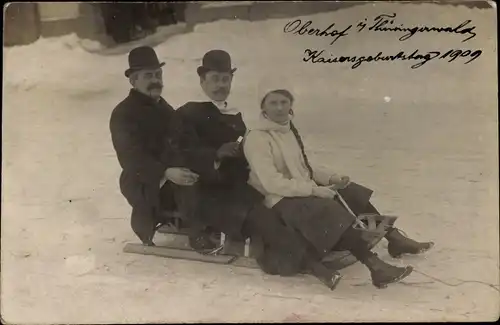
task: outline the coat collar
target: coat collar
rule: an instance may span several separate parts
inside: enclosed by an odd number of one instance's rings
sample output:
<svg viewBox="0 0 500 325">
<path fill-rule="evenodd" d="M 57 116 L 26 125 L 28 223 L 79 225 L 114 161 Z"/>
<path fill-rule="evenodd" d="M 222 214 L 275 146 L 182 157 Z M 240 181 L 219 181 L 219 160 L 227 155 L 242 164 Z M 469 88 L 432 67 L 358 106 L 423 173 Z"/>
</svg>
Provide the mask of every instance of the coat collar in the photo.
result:
<svg viewBox="0 0 500 325">
<path fill-rule="evenodd" d="M 235 116 L 241 116 L 241 112 L 227 113 L 222 112 L 218 106 L 212 101 L 206 101 L 207 107 L 210 107 L 210 111 L 214 114 L 220 115 Z"/>
</svg>

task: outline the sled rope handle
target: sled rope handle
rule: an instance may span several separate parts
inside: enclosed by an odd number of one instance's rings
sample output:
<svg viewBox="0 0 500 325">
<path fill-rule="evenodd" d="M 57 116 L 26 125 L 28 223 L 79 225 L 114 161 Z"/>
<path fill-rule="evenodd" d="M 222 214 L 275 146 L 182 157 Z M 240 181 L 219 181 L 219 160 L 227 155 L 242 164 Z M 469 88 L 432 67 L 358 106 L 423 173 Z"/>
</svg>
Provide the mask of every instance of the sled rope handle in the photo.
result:
<svg viewBox="0 0 500 325">
<path fill-rule="evenodd" d="M 334 190 L 334 191 L 341 202 L 348 211 L 350 213 L 355 217 L 355 223 L 360 227 L 364 229 L 366 229 L 367 228 L 364 223 L 360 221 L 356 215 L 350 208 L 346 202 L 337 190 Z"/>
</svg>

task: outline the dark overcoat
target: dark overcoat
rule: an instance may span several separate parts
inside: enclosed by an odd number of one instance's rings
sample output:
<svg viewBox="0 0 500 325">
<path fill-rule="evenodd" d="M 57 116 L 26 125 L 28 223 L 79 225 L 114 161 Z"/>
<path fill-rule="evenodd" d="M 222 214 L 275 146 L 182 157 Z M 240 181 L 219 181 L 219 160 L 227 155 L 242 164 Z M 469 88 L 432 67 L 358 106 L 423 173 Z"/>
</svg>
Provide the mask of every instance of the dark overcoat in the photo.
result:
<svg viewBox="0 0 500 325">
<path fill-rule="evenodd" d="M 168 183 L 160 190 L 160 182 L 164 175 L 165 171 L 168 167 L 179 167 L 181 163 L 171 145 L 170 131 L 174 122 L 174 109 L 162 98 L 158 102 L 132 88 L 127 98 L 117 105 L 111 114 L 110 127 L 112 142 L 122 169 L 119 182 L 121 191 L 133 209 L 131 222 L 133 230 L 143 242 L 151 241 L 155 227 L 161 221 L 160 216 L 161 205 L 165 209 L 174 208 L 175 204 L 172 191 Z"/>
<path fill-rule="evenodd" d="M 247 184 L 249 173 L 249 168 L 242 149 L 238 157 L 222 159 L 219 167 L 215 169 L 216 152 L 224 143 L 236 141 L 240 136 L 244 136 L 246 128 L 240 113 L 236 115 L 222 114 L 212 102 L 189 102 L 176 111 L 176 126 L 174 140 L 186 167 L 200 175 L 197 186 L 199 190 L 199 197 L 196 212 L 190 216 L 206 226 L 210 226 L 231 236 L 239 236 L 248 211 L 258 202 L 262 202 L 263 196 L 252 187 Z"/>
</svg>

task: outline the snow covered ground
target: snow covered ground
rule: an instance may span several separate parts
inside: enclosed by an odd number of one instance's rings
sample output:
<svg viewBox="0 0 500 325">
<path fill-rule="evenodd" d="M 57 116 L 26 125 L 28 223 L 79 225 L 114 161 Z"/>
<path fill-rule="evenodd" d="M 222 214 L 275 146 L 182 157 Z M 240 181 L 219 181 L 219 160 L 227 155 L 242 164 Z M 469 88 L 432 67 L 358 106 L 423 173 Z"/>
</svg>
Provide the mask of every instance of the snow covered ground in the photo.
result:
<svg viewBox="0 0 500 325">
<path fill-rule="evenodd" d="M 31 323 L 277 321 L 440 321 L 492 320 L 499 316 L 499 292 L 484 284 L 471 282 L 452 287 L 415 273 L 403 283 L 381 291 L 371 286 L 368 271 L 358 264 L 344 270 L 345 279 L 333 293 L 310 277 L 278 278 L 253 270 L 127 254 L 121 252 L 124 243 L 136 240 L 129 226 L 130 209 L 118 190 L 119 167 L 110 142 L 108 123 L 112 108 L 127 95 L 129 85 L 123 73 L 127 65 L 127 55 L 103 55 L 87 53 L 75 36 L 41 40 L 31 45 L 4 49 L 2 201 L 2 227 L 1 314 L 5 321 L 18 324 Z M 392 263 L 410 263 L 418 270 L 452 284 L 471 279 L 497 285 L 499 281 L 498 147 L 496 11 L 430 5 L 401 5 L 377 3 L 309 17 L 319 26 L 355 24 L 365 17 L 395 12 L 404 24 L 455 25 L 470 18 L 478 36 L 462 44 L 463 35 L 419 34 L 402 44 L 393 33 L 354 34 L 329 47 L 329 40 L 292 36 L 281 31 L 289 19 L 260 22 L 224 21 L 197 26 L 192 33 L 175 36 L 155 48 L 161 59 L 165 61 L 165 98 L 175 107 L 200 96 L 196 70 L 204 53 L 211 48 L 224 48 L 232 55 L 237 71 L 230 100 L 244 112 L 250 124 L 258 111 L 255 95 L 258 81 L 263 75 L 285 76 L 295 89 L 297 121 L 311 156 L 377 190 L 373 201 L 383 212 L 399 215 L 398 225 L 415 238 L 437 241 L 435 249 L 422 257 L 408 257 Z M 432 61 L 417 70 L 409 69 L 413 62 L 365 63 L 353 71 L 349 65 L 302 64 L 301 59 L 305 47 L 323 47 L 340 55 L 357 55 L 404 50 L 443 51 L 452 48 L 483 49 L 481 57 L 472 63 Z M 378 250 L 384 259 L 390 260 L 382 243 Z"/>
</svg>

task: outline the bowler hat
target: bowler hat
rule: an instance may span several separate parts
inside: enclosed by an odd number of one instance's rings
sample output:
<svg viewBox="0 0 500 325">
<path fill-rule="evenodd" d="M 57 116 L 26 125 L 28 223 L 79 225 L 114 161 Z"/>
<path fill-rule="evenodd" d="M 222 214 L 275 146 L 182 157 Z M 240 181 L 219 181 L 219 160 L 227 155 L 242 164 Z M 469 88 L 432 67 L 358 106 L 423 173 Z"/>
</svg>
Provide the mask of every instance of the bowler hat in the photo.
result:
<svg viewBox="0 0 500 325">
<path fill-rule="evenodd" d="M 157 55 L 153 48 L 146 46 L 141 46 L 133 49 L 129 54 L 128 58 L 129 64 L 129 68 L 125 72 L 125 76 L 129 77 L 132 72 L 144 69 L 156 69 L 161 67 L 165 64 L 164 62 L 160 63 L 158 59 Z"/>
<path fill-rule="evenodd" d="M 201 75 L 209 71 L 226 72 L 234 73 L 237 69 L 231 67 L 231 58 L 229 54 L 225 51 L 221 50 L 211 50 L 205 54 L 202 60 L 202 66 L 198 67 L 197 70 L 198 75 L 202 76 Z"/>
</svg>

